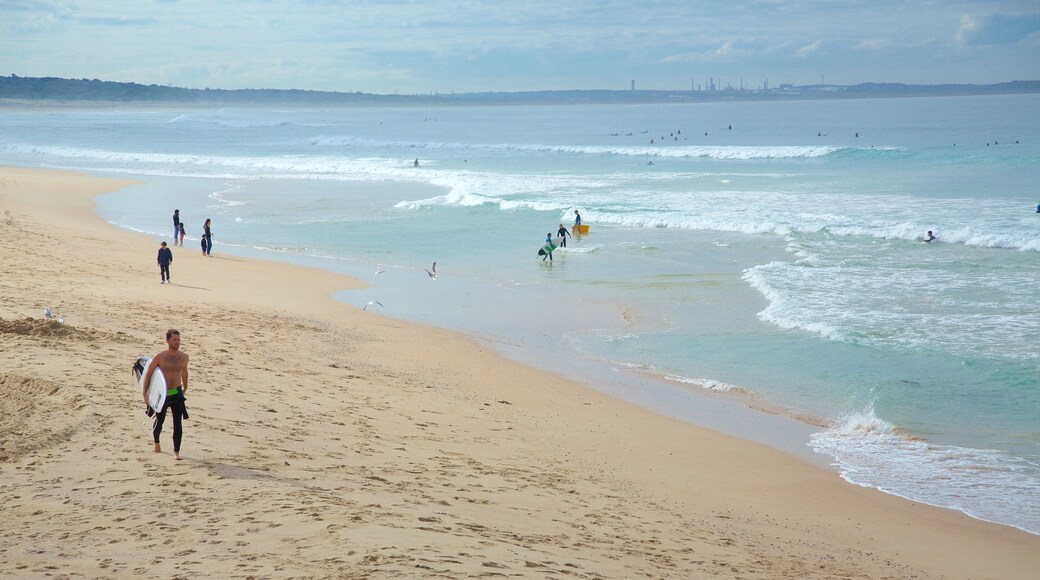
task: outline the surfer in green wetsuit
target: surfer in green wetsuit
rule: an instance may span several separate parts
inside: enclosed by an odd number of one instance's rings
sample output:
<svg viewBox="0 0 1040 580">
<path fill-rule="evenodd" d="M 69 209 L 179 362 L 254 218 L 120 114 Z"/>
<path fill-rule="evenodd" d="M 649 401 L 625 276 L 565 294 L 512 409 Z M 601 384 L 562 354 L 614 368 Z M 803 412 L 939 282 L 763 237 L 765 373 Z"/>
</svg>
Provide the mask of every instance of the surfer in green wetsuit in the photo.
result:
<svg viewBox="0 0 1040 580">
<path fill-rule="evenodd" d="M 162 372 L 168 388 L 166 402 L 162 409 L 156 412 L 152 430 L 155 453 L 161 453 L 159 437 L 169 408 L 173 416 L 174 459 L 181 460 L 179 452 L 182 438 L 182 419 L 187 417 L 184 395 L 188 385 L 188 355 L 180 351 L 181 336 L 178 330 L 172 328 L 166 332 L 167 349 L 155 355 L 145 372 L 142 381 L 142 392 L 146 405 L 148 404 L 147 387 L 150 383 L 152 375 L 157 369 Z"/>
</svg>

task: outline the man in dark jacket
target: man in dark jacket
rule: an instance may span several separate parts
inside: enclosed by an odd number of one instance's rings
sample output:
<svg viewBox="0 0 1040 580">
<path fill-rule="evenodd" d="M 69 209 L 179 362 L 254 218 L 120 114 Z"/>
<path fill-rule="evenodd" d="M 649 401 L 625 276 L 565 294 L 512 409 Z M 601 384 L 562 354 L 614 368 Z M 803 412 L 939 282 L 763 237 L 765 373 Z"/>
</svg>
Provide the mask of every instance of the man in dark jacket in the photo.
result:
<svg viewBox="0 0 1040 580">
<path fill-rule="evenodd" d="M 157 260 L 160 267 L 162 281 L 161 284 L 170 283 L 170 276 L 169 267 L 173 260 L 172 250 L 167 246 L 166 242 L 162 242 L 158 253 Z"/>
</svg>

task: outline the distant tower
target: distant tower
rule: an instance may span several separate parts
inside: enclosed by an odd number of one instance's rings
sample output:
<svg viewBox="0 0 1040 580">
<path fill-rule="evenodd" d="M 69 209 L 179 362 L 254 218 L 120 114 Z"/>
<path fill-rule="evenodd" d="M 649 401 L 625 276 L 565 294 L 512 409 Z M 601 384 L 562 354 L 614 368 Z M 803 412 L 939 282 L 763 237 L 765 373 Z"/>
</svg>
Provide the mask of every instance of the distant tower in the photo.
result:
<svg viewBox="0 0 1040 580">
<path fill-rule="evenodd" d="M 635 91 L 635 81 L 633 80 L 631 80 L 631 91 Z"/>
</svg>

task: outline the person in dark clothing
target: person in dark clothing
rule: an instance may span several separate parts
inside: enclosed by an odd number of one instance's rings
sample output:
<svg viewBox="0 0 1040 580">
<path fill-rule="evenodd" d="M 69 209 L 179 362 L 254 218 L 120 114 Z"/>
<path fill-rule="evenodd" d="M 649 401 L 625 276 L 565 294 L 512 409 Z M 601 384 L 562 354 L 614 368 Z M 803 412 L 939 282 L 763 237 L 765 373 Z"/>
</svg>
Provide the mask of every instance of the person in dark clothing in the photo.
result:
<svg viewBox="0 0 1040 580">
<path fill-rule="evenodd" d="M 567 244 L 566 240 L 567 236 L 571 235 L 563 225 L 561 222 L 557 233 L 560 240 L 560 247 L 567 248 Z"/>
<path fill-rule="evenodd" d="M 207 218 L 204 223 L 203 242 L 202 247 L 204 255 L 209 256 L 211 255 L 212 243 L 211 219 Z"/>
<path fill-rule="evenodd" d="M 166 242 L 162 242 L 158 252 L 157 261 L 160 267 L 161 279 L 161 284 L 170 283 L 170 272 L 169 267 L 173 260 L 172 250 L 168 247 Z"/>
<path fill-rule="evenodd" d="M 176 246 L 181 229 L 181 224 L 179 212 L 179 209 L 175 209 L 173 216 L 174 236 L 174 243 Z"/>
</svg>

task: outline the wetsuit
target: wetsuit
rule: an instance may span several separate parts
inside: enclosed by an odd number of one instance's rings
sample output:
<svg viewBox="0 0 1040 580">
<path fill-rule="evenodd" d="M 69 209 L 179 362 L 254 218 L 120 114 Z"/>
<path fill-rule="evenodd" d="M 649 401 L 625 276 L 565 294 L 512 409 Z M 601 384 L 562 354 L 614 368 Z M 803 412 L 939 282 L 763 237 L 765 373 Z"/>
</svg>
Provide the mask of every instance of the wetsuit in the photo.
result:
<svg viewBox="0 0 1040 580">
<path fill-rule="evenodd" d="M 567 247 L 566 238 L 569 234 L 565 228 L 561 226 L 558 231 L 558 235 L 560 239 L 560 247 Z"/>
<path fill-rule="evenodd" d="M 189 418 L 185 406 L 185 400 L 181 386 L 167 389 L 167 396 L 162 410 L 156 413 L 153 425 L 153 439 L 154 443 L 158 444 L 160 435 L 165 420 L 167 408 L 170 410 L 173 416 L 173 435 L 174 451 L 179 453 L 182 437 L 182 419 Z"/>
</svg>

